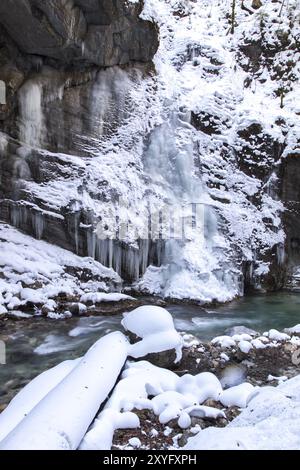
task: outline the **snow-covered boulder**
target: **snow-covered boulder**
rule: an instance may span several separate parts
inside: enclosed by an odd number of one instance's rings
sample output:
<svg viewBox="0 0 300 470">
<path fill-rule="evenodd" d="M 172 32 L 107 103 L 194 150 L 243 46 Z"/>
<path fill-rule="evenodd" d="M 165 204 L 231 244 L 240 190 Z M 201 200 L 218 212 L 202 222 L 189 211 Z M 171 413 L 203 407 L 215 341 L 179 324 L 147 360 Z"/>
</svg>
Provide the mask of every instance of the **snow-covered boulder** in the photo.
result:
<svg viewBox="0 0 300 470">
<path fill-rule="evenodd" d="M 300 337 L 300 324 L 299 324 L 295 325 L 296 326 L 290 328 L 286 328 L 284 329 L 284 333 L 288 334 L 289 335 L 299 335 Z"/>
<path fill-rule="evenodd" d="M 209 372 L 204 372 L 195 376 L 189 375 L 191 374 L 186 374 L 179 379 L 176 390 L 182 394 L 188 396 L 192 395 L 196 400 L 200 404 L 204 402 L 209 399 L 218 400 L 219 396 L 222 391 L 222 387 L 220 382 L 217 377 L 213 374 Z"/>
<path fill-rule="evenodd" d="M 210 342 L 214 345 L 217 345 L 221 347 L 223 349 L 232 348 L 236 346 L 236 343 L 230 336 L 224 335 L 216 337 Z"/>
<path fill-rule="evenodd" d="M 225 334 L 229 336 L 241 335 L 242 334 L 247 334 L 251 336 L 256 336 L 260 334 L 256 331 L 250 328 L 240 325 L 242 326 L 237 326 L 231 327 L 225 330 Z"/>
<path fill-rule="evenodd" d="M 249 341 L 243 340 L 239 342 L 238 345 L 239 350 L 245 354 L 247 354 L 249 353 L 252 348 L 253 350 L 253 346 Z"/>
<path fill-rule="evenodd" d="M 111 302 L 118 302 L 126 300 L 136 300 L 132 297 L 121 293 L 114 293 L 94 292 L 89 292 L 81 296 L 80 301 L 80 302 L 84 304 L 88 303 L 97 304 Z"/>
<path fill-rule="evenodd" d="M 174 324 L 173 319 L 170 313 L 162 307 L 154 306 L 142 306 L 124 315 L 122 322 L 123 327 L 141 339 L 130 347 L 129 355 L 134 358 L 142 358 L 154 353 L 159 353 L 174 350 L 176 354 L 175 359 L 167 354 L 159 355 L 155 357 L 151 356 L 151 362 L 155 362 L 159 361 L 159 365 L 166 367 L 172 362 L 180 362 L 182 354 L 183 339 L 176 330 Z"/>
<path fill-rule="evenodd" d="M 233 387 L 226 390 L 221 393 L 219 399 L 222 404 L 227 407 L 236 406 L 240 408 L 245 408 L 250 400 L 256 392 L 255 388 L 252 384 L 248 383 L 243 383 L 237 386 Z"/>
<path fill-rule="evenodd" d="M 264 334 L 271 340 L 278 341 L 286 341 L 291 339 L 290 335 L 277 331 L 279 330 L 274 329 L 270 329 L 269 331 Z"/>
</svg>

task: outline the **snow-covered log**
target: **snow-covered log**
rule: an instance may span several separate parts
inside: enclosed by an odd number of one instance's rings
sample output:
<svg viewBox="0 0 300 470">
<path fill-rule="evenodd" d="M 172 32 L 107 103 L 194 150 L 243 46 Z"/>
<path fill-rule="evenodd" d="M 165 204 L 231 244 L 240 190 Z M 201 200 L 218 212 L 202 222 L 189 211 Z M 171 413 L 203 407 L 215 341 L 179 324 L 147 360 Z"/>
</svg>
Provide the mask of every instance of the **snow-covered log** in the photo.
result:
<svg viewBox="0 0 300 470">
<path fill-rule="evenodd" d="M 15 428 L 44 397 L 53 389 L 73 370 L 76 365 L 80 362 L 81 358 L 73 360 L 65 361 L 39 375 L 34 379 L 19 392 L 9 405 L 0 415 L 0 442 Z"/>
<path fill-rule="evenodd" d="M 87 353 L 73 370 L 52 390 L 48 393 L 0 444 L 0 450 L 40 450 L 72 450 L 77 449 L 89 426 L 95 417 L 100 406 L 105 400 L 115 384 L 128 355 L 128 340 L 121 332 L 114 332 L 100 339 Z"/>
</svg>

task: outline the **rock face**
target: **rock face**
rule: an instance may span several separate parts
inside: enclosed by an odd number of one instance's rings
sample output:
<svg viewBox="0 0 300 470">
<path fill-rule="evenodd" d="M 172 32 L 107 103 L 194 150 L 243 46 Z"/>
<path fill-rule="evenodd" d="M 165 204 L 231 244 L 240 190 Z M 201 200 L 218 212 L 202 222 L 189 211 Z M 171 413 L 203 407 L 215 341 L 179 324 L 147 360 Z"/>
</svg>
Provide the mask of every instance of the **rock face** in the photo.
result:
<svg viewBox="0 0 300 470">
<path fill-rule="evenodd" d="M 294 153 L 288 154 L 282 163 L 280 178 L 281 183 L 280 185 L 281 197 L 284 202 L 287 209 L 284 215 L 284 219 L 286 228 L 287 239 L 286 240 L 286 247 L 289 260 L 292 269 L 300 265 L 300 155 L 299 151 Z"/>
<path fill-rule="evenodd" d="M 201 302 L 228 301 L 249 288 L 278 289 L 284 285 L 290 270 L 299 264 L 299 164 L 296 98 L 298 44 L 295 1 L 289 2 L 279 15 L 281 3 L 268 0 L 256 11 L 237 4 L 238 23 L 234 35 L 228 35 L 228 7 L 216 0 L 212 0 L 218 19 L 198 2 L 154 0 L 143 9 L 143 1 L 121 0 L 24 0 L 16 2 L 2 0 L 0 6 L 0 87 L 5 86 L 6 102 L 0 102 L 0 218 L 38 239 L 43 239 L 84 256 L 91 256 L 106 266 L 112 267 L 127 281 L 137 280 L 148 270 L 138 288 L 144 292 L 176 298 L 194 298 Z M 178 222 L 178 240 L 166 244 L 165 207 L 180 207 L 191 202 L 191 228 L 198 230 L 194 241 Z M 153 66 L 152 59 L 158 47 L 158 23 L 160 30 L 160 46 Z M 195 222 L 195 211 L 199 217 L 202 231 Z"/>
<path fill-rule="evenodd" d="M 84 161 L 66 155 L 75 155 L 84 158 L 99 149 L 99 139 L 112 136 L 128 117 L 132 103 L 130 99 L 131 87 L 151 72 L 151 62 L 158 46 L 158 31 L 155 23 L 140 19 L 144 1 L 130 2 L 119 0 L 51 0 L 47 2 L 39 0 L 28 0 L 13 2 L 4 0 L 0 6 L 0 84 L 5 86 L 6 102 L 0 104 L 0 178 L 0 218 L 36 237 L 41 238 L 82 255 L 90 255 L 96 257 L 95 250 L 102 254 L 97 257 L 105 264 L 110 264 L 111 250 L 104 241 L 101 248 L 93 247 L 92 232 L 88 229 L 93 222 L 93 211 L 79 206 L 76 202 L 79 193 L 83 194 L 86 178 Z M 69 193 L 65 184 L 68 179 L 75 190 L 74 198 L 49 202 L 51 197 L 34 191 L 33 187 L 62 182 L 58 194 Z M 117 199 L 120 195 L 107 187 L 108 182 L 101 177 L 90 197 L 103 202 Z M 137 256 L 133 269 L 123 269 L 123 276 L 136 277 L 136 264 L 140 262 L 135 251 L 118 245 L 119 258 L 123 258 L 123 265 L 128 264 L 127 257 Z M 155 245 L 152 249 L 154 263 L 157 251 Z M 78 180 L 72 183 L 75 174 Z M 116 260 L 113 267 L 118 268 Z"/>
<path fill-rule="evenodd" d="M 22 53 L 39 56 L 57 65 L 75 65 L 90 64 L 104 67 L 123 64 L 133 61 L 139 61 L 146 62 L 152 59 L 158 45 L 157 32 L 153 23 L 138 19 L 144 3 L 140 2 L 125 2 L 121 0 L 97 0 L 79 1 L 51 0 L 46 2 L 42 0 L 23 0 L 19 2 L 12 2 L 8 0 L 2 0 L 0 7 L 0 23 Z"/>
</svg>

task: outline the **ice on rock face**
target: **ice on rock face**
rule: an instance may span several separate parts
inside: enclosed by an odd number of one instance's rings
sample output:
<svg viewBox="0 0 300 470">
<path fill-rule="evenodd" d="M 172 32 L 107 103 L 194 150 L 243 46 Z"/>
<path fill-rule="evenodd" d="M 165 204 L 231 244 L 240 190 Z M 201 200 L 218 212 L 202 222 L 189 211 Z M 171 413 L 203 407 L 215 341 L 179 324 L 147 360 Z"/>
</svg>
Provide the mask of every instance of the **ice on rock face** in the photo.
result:
<svg viewBox="0 0 300 470">
<path fill-rule="evenodd" d="M 175 349 L 176 353 L 176 362 L 181 361 L 182 353 L 183 339 L 175 329 L 173 319 L 170 313 L 166 310 L 160 307 L 154 306 L 144 306 L 138 308 L 131 312 L 124 315 L 124 319 L 122 321 L 122 326 L 127 330 L 133 333 L 140 338 L 142 338 L 142 340 L 132 345 L 129 353 L 131 357 L 138 358 L 143 357 L 149 354 Z"/>
</svg>

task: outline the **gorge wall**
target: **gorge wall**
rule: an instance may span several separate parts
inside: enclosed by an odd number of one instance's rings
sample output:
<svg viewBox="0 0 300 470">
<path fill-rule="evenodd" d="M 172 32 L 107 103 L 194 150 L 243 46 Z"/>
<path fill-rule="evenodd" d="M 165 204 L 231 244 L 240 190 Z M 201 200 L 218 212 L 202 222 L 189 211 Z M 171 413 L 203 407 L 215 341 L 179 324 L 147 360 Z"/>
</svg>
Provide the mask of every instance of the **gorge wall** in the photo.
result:
<svg viewBox="0 0 300 470">
<path fill-rule="evenodd" d="M 130 0 L 49 0 L 2 0 L 0 7 L 0 79 L 6 86 L 6 104 L 0 104 L 0 218 L 38 239 L 43 239 L 83 256 L 87 255 L 114 269 L 140 290 L 170 297 L 226 301 L 250 288 L 280 289 L 299 265 L 299 123 L 299 108 L 297 104 L 299 69 L 298 17 L 297 2 L 293 1 L 280 13 L 280 2 L 266 0 L 260 9 L 238 7 L 234 34 L 230 33 L 230 5 L 220 1 Z M 169 215 L 184 207 L 197 211 L 204 224 L 195 236 L 185 235 L 172 240 L 162 236 L 166 206 Z M 141 235 L 147 221 L 157 217 L 157 236 Z M 126 222 L 125 237 L 116 237 L 123 218 Z M 99 240 L 95 229 L 100 222 L 106 235 Z M 179 220 L 191 218 L 189 211 Z"/>
</svg>

